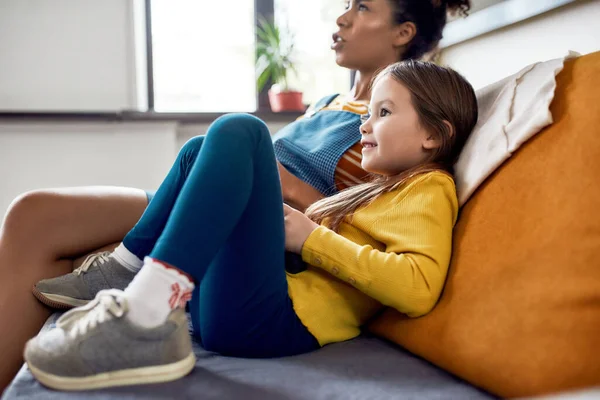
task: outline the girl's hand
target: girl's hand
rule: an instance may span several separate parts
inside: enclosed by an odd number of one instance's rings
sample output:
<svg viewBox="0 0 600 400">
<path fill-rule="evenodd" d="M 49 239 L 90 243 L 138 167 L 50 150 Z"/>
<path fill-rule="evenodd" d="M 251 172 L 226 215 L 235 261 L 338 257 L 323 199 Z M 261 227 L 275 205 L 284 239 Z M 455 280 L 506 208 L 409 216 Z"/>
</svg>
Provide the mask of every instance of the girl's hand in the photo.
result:
<svg viewBox="0 0 600 400">
<path fill-rule="evenodd" d="M 291 252 L 301 254 L 302 246 L 308 237 L 319 225 L 314 222 L 301 212 L 283 203 L 284 209 L 285 235 L 285 249 Z"/>
</svg>

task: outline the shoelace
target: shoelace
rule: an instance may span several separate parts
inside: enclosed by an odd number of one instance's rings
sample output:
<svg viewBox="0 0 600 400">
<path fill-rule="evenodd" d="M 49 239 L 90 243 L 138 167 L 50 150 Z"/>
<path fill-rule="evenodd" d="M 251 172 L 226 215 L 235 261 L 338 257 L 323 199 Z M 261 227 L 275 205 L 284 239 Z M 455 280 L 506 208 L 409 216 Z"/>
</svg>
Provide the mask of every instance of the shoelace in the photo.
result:
<svg viewBox="0 0 600 400">
<path fill-rule="evenodd" d="M 108 251 L 89 255 L 84 261 L 81 266 L 73 271 L 76 275 L 87 272 L 90 267 L 96 263 L 99 265 L 103 264 L 109 261 L 109 255 L 112 253 Z"/>
<path fill-rule="evenodd" d="M 94 300 L 83 307 L 79 307 L 69 311 L 59 318 L 57 322 L 57 327 L 64 329 L 73 337 L 87 333 L 88 329 L 93 329 L 99 324 L 104 322 L 114 317 L 119 318 L 123 316 L 128 309 L 126 299 L 121 291 L 114 288 L 109 290 L 104 290 L 99 292 Z"/>
</svg>

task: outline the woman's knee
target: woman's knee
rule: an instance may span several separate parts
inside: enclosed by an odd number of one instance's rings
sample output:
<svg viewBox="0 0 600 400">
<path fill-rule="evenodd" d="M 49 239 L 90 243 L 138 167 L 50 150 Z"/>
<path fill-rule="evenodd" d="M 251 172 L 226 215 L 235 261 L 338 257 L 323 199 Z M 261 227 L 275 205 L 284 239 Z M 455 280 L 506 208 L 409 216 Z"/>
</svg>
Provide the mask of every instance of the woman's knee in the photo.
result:
<svg viewBox="0 0 600 400">
<path fill-rule="evenodd" d="M 2 237 L 6 238 L 10 237 L 18 240 L 30 238 L 35 232 L 41 228 L 44 214 L 51 213 L 51 209 L 47 208 L 49 199 L 54 195 L 49 192 L 42 190 L 34 190 L 22 194 L 15 198 L 10 205 L 2 223 Z"/>
</svg>

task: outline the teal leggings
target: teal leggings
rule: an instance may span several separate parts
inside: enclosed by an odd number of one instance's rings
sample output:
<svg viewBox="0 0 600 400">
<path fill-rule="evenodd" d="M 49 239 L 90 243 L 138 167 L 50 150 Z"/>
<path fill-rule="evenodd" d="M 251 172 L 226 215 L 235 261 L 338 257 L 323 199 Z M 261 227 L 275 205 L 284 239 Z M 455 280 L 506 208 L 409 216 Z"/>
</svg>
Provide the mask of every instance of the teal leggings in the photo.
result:
<svg viewBox="0 0 600 400">
<path fill-rule="evenodd" d="M 194 331 L 206 349 L 230 356 L 245 357 L 281 357 L 308 352 L 319 348 L 318 342 L 300 321 L 293 308 L 288 292 L 284 259 L 284 238 L 283 202 L 278 172 L 269 131 L 264 123 L 256 117 L 245 114 L 230 114 L 217 119 L 211 126 L 206 135 L 193 138 L 184 145 L 168 175 L 159 188 L 140 220 L 124 240 L 124 245 L 141 259 L 147 255 L 175 266 L 196 278 L 196 289 L 189 307 Z"/>
</svg>

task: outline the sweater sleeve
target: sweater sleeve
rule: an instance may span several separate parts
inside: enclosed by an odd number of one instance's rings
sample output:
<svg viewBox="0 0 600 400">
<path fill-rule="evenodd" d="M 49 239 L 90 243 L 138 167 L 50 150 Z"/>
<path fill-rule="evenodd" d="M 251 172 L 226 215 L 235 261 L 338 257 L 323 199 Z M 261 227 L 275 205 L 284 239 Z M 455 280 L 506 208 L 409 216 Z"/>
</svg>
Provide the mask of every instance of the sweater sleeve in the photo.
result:
<svg viewBox="0 0 600 400">
<path fill-rule="evenodd" d="M 302 248 L 303 261 L 328 272 L 383 304 L 413 317 L 424 315 L 434 307 L 442 291 L 450 260 L 453 227 L 457 217 L 458 207 L 454 184 L 451 178 L 441 173 L 432 173 L 418 178 L 403 189 L 380 198 L 359 212 L 373 213 L 373 223 L 361 229 L 383 246 L 379 250 L 370 245 L 361 245 L 323 226 L 318 227 L 308 238 Z"/>
</svg>

